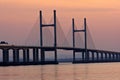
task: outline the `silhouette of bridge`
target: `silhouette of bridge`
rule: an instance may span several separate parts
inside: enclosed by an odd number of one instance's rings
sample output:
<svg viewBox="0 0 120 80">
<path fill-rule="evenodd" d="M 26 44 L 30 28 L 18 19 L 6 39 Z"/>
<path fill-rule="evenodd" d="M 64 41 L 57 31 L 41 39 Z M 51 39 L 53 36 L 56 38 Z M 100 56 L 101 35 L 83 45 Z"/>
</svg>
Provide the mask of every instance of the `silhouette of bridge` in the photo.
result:
<svg viewBox="0 0 120 80">
<path fill-rule="evenodd" d="M 66 50 L 73 51 L 73 59 L 72 63 L 88 63 L 105 62 L 119 62 L 120 60 L 120 52 L 109 51 L 93 49 L 89 49 L 87 43 L 87 37 L 88 39 L 87 32 L 87 25 L 86 18 L 84 18 L 84 29 L 80 30 L 75 29 L 74 17 L 72 20 L 72 47 L 63 47 L 65 46 L 59 47 L 57 44 L 57 32 L 56 28 L 57 28 L 56 20 L 57 22 L 56 17 L 56 12 L 54 9 L 54 19 L 53 24 L 43 24 L 42 13 L 42 11 L 40 11 L 40 46 L 25 46 L 9 45 L 10 44 L 6 45 L 0 45 L 0 49 L 2 50 L 2 57 L 3 59 L 1 63 L 0 61 L 0 66 L 18 65 L 30 65 L 47 64 L 57 64 L 59 63 L 57 57 L 58 57 L 57 54 L 57 50 Z M 49 28 L 47 27 L 51 27 L 53 28 L 53 32 L 54 36 L 53 34 L 54 37 L 50 37 L 53 38 L 54 43 L 53 44 L 55 45 L 51 46 L 44 46 L 43 33 L 43 28 Z M 82 48 L 76 47 L 76 43 L 75 36 L 76 38 L 75 34 L 77 33 L 81 33 L 79 32 L 85 33 L 83 34 L 84 36 L 84 48 Z M 49 51 L 53 51 L 54 53 L 54 60 L 52 61 L 46 60 L 45 55 L 47 53 L 44 53 Z M 76 60 L 76 53 L 77 53 L 81 54 L 81 58 L 80 60 Z M 10 55 L 9 57 L 10 51 L 11 50 L 13 54 L 12 56 L 13 60 L 14 61 L 9 61 Z M 23 58 L 22 62 L 20 61 L 20 57 L 21 53 L 20 52 L 24 53 L 22 54 Z M 33 57 L 33 61 L 30 60 L 30 53 L 32 53 Z M 47 37 L 49 37 L 48 35 Z"/>
</svg>

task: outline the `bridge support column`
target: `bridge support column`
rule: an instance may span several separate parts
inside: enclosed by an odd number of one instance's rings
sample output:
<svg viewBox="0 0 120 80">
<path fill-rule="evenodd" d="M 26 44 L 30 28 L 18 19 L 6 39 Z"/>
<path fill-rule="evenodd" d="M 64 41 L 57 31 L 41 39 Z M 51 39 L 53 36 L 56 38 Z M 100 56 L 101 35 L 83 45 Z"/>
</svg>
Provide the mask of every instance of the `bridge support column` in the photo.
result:
<svg viewBox="0 0 120 80">
<path fill-rule="evenodd" d="M 113 61 L 111 59 L 111 53 L 108 53 L 109 57 L 109 61 Z"/>
<path fill-rule="evenodd" d="M 112 56 L 113 54 L 113 61 L 115 61 L 115 54 L 113 52 Z"/>
<path fill-rule="evenodd" d="M 29 55 L 30 57 L 29 53 L 29 49 L 26 49 L 26 58 L 27 58 L 26 60 L 28 63 L 30 58 Z"/>
<path fill-rule="evenodd" d="M 85 59 L 85 54 L 83 50 L 82 52 L 82 60 L 84 63 Z"/>
<path fill-rule="evenodd" d="M 55 62 L 57 62 L 57 50 L 55 48 Z"/>
<path fill-rule="evenodd" d="M 101 61 L 103 61 L 103 53 L 101 51 Z"/>
<path fill-rule="evenodd" d="M 19 50 L 18 49 L 14 49 L 13 52 L 13 61 L 14 63 L 19 62 Z"/>
<path fill-rule="evenodd" d="M 73 49 L 73 62 L 75 62 L 75 51 Z M 82 58 L 83 60 L 83 55 Z"/>
<path fill-rule="evenodd" d="M 107 55 L 107 53 L 103 53 L 105 54 L 105 61 L 107 61 L 108 60 Z"/>
<path fill-rule="evenodd" d="M 19 59 L 19 49 L 17 49 L 17 51 L 15 52 L 17 52 L 16 56 L 17 58 L 17 62 L 21 61 Z"/>
<path fill-rule="evenodd" d="M 116 61 L 120 60 L 119 59 L 118 53 L 116 53 Z"/>
<path fill-rule="evenodd" d="M 116 61 L 116 54 L 114 52 L 114 58 L 115 56 L 114 61 Z"/>
<path fill-rule="evenodd" d="M 37 47 L 36 50 L 36 62 L 39 62 L 39 51 Z"/>
<path fill-rule="evenodd" d="M 45 52 L 42 48 L 41 50 L 41 62 L 44 63 L 45 61 Z"/>
<path fill-rule="evenodd" d="M 39 62 L 38 59 L 39 61 L 38 57 L 39 57 L 38 53 L 38 49 L 37 48 L 33 48 L 33 62 Z"/>
<path fill-rule="evenodd" d="M 23 62 L 25 63 L 29 62 L 29 55 L 30 57 L 29 53 L 29 49 L 23 49 Z"/>
<path fill-rule="evenodd" d="M 118 61 L 120 61 L 120 57 L 118 52 Z"/>
<path fill-rule="evenodd" d="M 16 60 L 16 50 L 14 48 L 13 53 L 13 61 L 15 64 Z"/>
<path fill-rule="evenodd" d="M 83 51 L 79 51 L 73 50 L 73 63 L 85 63 L 86 62 L 85 57 L 85 52 Z M 79 52 L 81 55 L 81 57 L 79 61 L 77 60 L 76 59 L 76 52 Z"/>
<path fill-rule="evenodd" d="M 94 56 L 95 58 L 94 53 L 94 52 L 92 52 L 92 61 L 94 61 Z"/>
<path fill-rule="evenodd" d="M 19 62 L 19 49 L 13 49 L 13 62 L 15 63 Z"/>
<path fill-rule="evenodd" d="M 3 49 L 3 63 L 8 63 L 9 61 L 9 53 L 7 49 Z"/>
<path fill-rule="evenodd" d="M 103 52 L 102 51 L 103 55 L 103 61 L 105 61 L 105 53 Z"/>
<path fill-rule="evenodd" d="M 24 48 L 23 51 L 23 63 L 26 63 L 26 52 Z"/>
<path fill-rule="evenodd" d="M 99 54 L 100 53 L 96 52 L 96 60 L 99 61 Z"/>
<path fill-rule="evenodd" d="M 120 54 L 118 52 L 119 60 L 120 62 Z"/>
<path fill-rule="evenodd" d="M 33 50 L 33 62 L 36 62 L 36 51 L 34 47 Z"/>
</svg>

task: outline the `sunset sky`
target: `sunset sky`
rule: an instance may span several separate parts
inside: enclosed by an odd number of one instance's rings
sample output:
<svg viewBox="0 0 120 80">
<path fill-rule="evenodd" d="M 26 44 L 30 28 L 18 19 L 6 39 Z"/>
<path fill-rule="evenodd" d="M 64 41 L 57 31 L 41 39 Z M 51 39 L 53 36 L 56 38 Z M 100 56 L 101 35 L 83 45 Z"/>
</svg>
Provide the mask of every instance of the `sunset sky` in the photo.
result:
<svg viewBox="0 0 120 80">
<path fill-rule="evenodd" d="M 61 22 L 61 25 L 65 26 L 61 28 L 68 30 L 71 25 L 71 20 L 74 16 L 76 23 L 77 26 L 82 25 L 78 23 L 84 20 L 83 19 L 85 16 L 87 19 L 87 24 L 91 32 L 96 48 L 100 49 L 111 50 L 120 51 L 120 0 L 0 0 L 0 40 L 4 40 L 7 41 L 12 44 L 19 44 L 24 42 L 25 40 L 36 21 L 39 17 L 39 10 L 42 10 L 44 14 L 44 17 L 47 18 L 46 20 L 52 17 L 53 11 L 55 8 L 57 12 L 57 16 Z"/>
</svg>

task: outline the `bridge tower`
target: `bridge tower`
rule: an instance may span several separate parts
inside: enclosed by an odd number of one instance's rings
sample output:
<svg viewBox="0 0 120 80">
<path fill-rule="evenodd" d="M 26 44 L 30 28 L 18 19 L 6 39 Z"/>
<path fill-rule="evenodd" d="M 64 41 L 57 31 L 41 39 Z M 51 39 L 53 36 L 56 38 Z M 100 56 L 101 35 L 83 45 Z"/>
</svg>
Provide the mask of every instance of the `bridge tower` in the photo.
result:
<svg viewBox="0 0 120 80">
<path fill-rule="evenodd" d="M 88 62 L 89 60 L 89 54 L 87 50 L 87 30 L 86 25 L 87 27 L 86 22 L 86 18 L 84 18 L 84 29 L 82 30 L 75 30 L 75 27 L 74 18 L 73 17 L 72 22 L 73 36 L 73 48 L 75 48 L 75 33 L 78 32 L 84 32 L 84 41 L 85 39 L 84 43 L 85 47 L 84 51 L 82 51 L 82 59 L 83 61 L 81 62 Z M 79 51 L 73 50 L 73 63 L 76 62 L 75 59 L 75 52 L 81 52 Z M 85 51 L 85 56 L 84 54 Z M 84 58 L 85 58 L 85 59 L 84 60 Z"/>
<path fill-rule="evenodd" d="M 47 27 L 53 27 L 54 29 L 54 47 L 51 49 L 47 49 L 49 48 L 45 49 L 45 47 L 43 50 L 41 47 L 41 62 L 45 63 L 43 62 L 45 62 L 45 51 L 54 51 L 55 55 L 54 53 L 54 62 L 57 63 L 58 63 L 57 60 L 57 48 L 56 50 L 57 45 L 57 41 L 56 28 L 56 10 L 53 11 L 54 15 L 54 23 L 52 24 L 43 24 L 42 21 L 42 11 L 40 11 L 40 46 L 43 47 L 44 47 L 43 44 L 43 32 L 42 28 Z"/>
</svg>

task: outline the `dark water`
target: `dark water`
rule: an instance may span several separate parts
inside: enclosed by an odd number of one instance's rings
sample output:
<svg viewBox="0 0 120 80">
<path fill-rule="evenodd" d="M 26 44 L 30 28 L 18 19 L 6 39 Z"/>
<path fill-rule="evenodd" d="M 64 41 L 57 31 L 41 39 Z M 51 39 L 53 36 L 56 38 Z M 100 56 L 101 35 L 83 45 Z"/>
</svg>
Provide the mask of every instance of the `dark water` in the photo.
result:
<svg viewBox="0 0 120 80">
<path fill-rule="evenodd" d="M 30 66 L 21 66 L 11 67 L 13 66 L 9 67 L 0 67 L 0 80 L 120 80 L 120 63 L 100 63 L 96 64 L 98 63 L 92 64 L 74 64 L 64 63 L 66 64 L 52 65 L 46 65 Z"/>
</svg>

